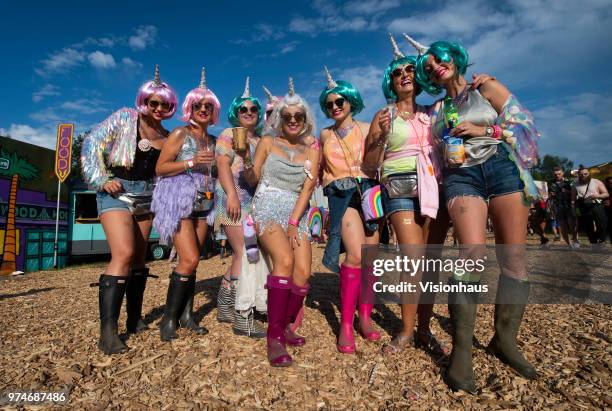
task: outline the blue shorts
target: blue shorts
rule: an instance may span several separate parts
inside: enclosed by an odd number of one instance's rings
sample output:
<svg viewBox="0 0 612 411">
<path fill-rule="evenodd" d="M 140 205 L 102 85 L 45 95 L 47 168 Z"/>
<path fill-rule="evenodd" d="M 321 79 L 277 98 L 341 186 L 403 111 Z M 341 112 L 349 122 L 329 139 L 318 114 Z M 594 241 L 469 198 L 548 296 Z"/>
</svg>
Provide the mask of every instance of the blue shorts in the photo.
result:
<svg viewBox="0 0 612 411">
<path fill-rule="evenodd" d="M 386 188 L 384 184 L 381 185 L 382 191 L 382 199 L 384 212 L 386 217 L 388 217 L 396 212 L 403 211 L 418 211 L 420 210 L 418 197 L 410 198 L 390 198 Z"/>
<path fill-rule="evenodd" d="M 96 196 L 97 207 L 99 216 L 108 211 L 129 211 L 127 204 L 126 204 L 110 194 L 104 191 L 99 191 Z M 152 182 L 145 180 L 140 180 L 132 181 L 119 178 L 113 178 L 113 180 L 119 181 L 123 187 L 125 193 L 140 193 L 146 191 L 150 191 L 154 188 Z"/>
<path fill-rule="evenodd" d="M 453 168 L 445 167 L 443 174 L 444 178 L 443 182 L 445 194 L 447 202 L 456 197 L 465 196 L 470 196 L 481 197 L 486 201 L 493 197 L 509 194 L 517 192 L 522 192 L 524 188 L 524 184 L 520 178 L 519 171 L 515 164 L 509 157 L 509 153 L 506 147 L 502 144 L 497 146 L 497 152 L 482 164 L 466 167 Z"/>
</svg>

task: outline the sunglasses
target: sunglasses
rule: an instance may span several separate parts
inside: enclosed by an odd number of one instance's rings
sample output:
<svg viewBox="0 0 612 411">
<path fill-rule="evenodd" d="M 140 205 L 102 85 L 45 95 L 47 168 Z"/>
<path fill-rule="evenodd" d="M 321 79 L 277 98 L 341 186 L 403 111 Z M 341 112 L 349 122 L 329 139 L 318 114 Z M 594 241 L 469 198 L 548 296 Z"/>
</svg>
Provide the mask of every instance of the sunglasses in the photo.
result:
<svg viewBox="0 0 612 411">
<path fill-rule="evenodd" d="M 283 121 L 285 124 L 289 124 L 293 119 L 298 123 L 303 123 L 305 120 L 305 114 L 301 112 L 298 112 L 294 114 L 284 114 L 281 116 Z"/>
<path fill-rule="evenodd" d="M 412 74 L 416 71 L 415 70 L 414 66 L 410 65 L 406 65 L 406 66 L 397 68 L 391 72 L 392 77 L 397 78 L 401 77 L 404 73 L 407 74 Z"/>
<path fill-rule="evenodd" d="M 203 107 L 206 112 L 213 112 L 214 108 L 214 105 L 211 103 L 203 103 L 205 104 L 198 103 L 194 103 L 192 106 L 193 111 L 200 111 Z"/>
<path fill-rule="evenodd" d="M 250 109 L 245 106 L 241 106 L 239 109 L 239 113 L 242 114 L 246 114 L 249 112 L 252 114 L 258 114 L 259 112 L 259 108 L 258 110 L 257 106 L 251 106 Z"/>
<path fill-rule="evenodd" d="M 339 109 L 342 109 L 346 101 L 346 99 L 344 98 L 339 98 L 334 101 L 327 101 L 325 105 L 327 109 L 328 110 L 332 110 L 335 104 Z"/>
<path fill-rule="evenodd" d="M 160 109 L 166 112 L 170 110 L 171 106 L 169 103 L 163 101 L 153 100 L 147 100 L 146 102 L 147 106 L 148 106 L 154 110 Z"/>
</svg>

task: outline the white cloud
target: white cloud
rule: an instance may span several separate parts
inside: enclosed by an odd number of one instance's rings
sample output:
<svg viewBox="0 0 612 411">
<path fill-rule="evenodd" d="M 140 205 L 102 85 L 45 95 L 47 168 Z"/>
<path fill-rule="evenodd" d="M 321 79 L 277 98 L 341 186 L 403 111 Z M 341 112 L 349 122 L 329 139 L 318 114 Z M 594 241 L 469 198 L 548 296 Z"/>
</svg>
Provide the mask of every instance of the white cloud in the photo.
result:
<svg viewBox="0 0 612 411">
<path fill-rule="evenodd" d="M 139 70 L 143 67 L 142 63 L 135 61 L 128 57 L 124 57 L 121 61 L 124 66 L 131 69 L 135 69 Z"/>
<path fill-rule="evenodd" d="M 608 130 L 612 130 L 612 118 L 608 115 L 612 110 L 612 102 L 607 95 L 595 93 L 583 93 L 549 101 L 543 106 L 533 111 L 534 119 L 542 134 L 539 149 L 541 154 L 550 154 L 563 156 L 573 160 L 575 164 L 591 165 L 610 161 L 610 153 L 612 153 L 612 145 Z"/>
<path fill-rule="evenodd" d="M 338 6 L 332 2 L 325 0 L 315 0 L 312 5 L 313 9 L 317 12 L 318 16 L 312 17 L 297 16 L 292 18 L 288 26 L 288 30 L 296 33 L 308 35 L 313 37 L 323 32 L 333 33 L 342 32 L 357 32 L 378 30 L 381 26 L 380 19 L 387 11 L 400 6 L 400 0 L 376 0 L 352 1 L 344 3 L 342 7 Z"/>
<path fill-rule="evenodd" d="M 85 114 L 92 114 L 100 112 L 105 112 L 107 103 L 98 99 L 79 99 L 77 100 L 64 102 L 60 107 L 64 109 L 74 113 L 75 112 Z"/>
<path fill-rule="evenodd" d="M 56 86 L 51 84 L 46 84 L 38 90 L 33 93 L 32 96 L 32 101 L 34 102 L 38 102 L 42 101 L 45 97 L 54 96 L 60 95 L 61 93 L 59 91 L 59 87 Z"/>
<path fill-rule="evenodd" d="M 23 124 L 11 124 L 8 129 L 0 128 L 0 135 L 10 136 L 13 139 L 40 146 L 55 149 L 56 141 L 56 129 L 53 127 L 45 127 L 35 128 L 31 126 Z"/>
<path fill-rule="evenodd" d="M 88 54 L 88 60 L 92 66 L 101 69 L 107 69 L 116 67 L 116 63 L 112 55 L 107 53 L 104 53 L 100 51 L 96 51 Z"/>
<path fill-rule="evenodd" d="M 360 1 L 352 1 L 347 3 L 344 7 L 345 11 L 349 14 L 357 14 L 372 15 L 386 12 L 387 11 L 399 7 L 401 4 L 399 0 L 362 0 Z"/>
<path fill-rule="evenodd" d="M 128 43 L 131 48 L 135 50 L 143 50 L 152 45 L 155 44 L 157 36 L 157 27 L 150 25 L 141 26 L 136 29 L 136 33 L 128 38 Z"/>
<path fill-rule="evenodd" d="M 56 123 L 60 121 L 60 117 L 53 108 L 49 107 L 30 114 L 29 116 L 31 119 L 40 123 Z"/>
<path fill-rule="evenodd" d="M 234 44 L 250 44 L 258 42 L 262 42 L 273 41 L 279 40 L 285 37 L 285 34 L 281 28 L 270 24 L 264 23 L 258 23 L 252 27 L 250 33 L 250 37 L 246 39 L 241 39 L 233 40 L 229 41 Z"/>
<path fill-rule="evenodd" d="M 65 72 L 74 67 L 81 64 L 85 59 L 85 53 L 81 51 L 70 48 L 65 48 L 49 55 L 49 57 L 41 61 L 42 66 L 35 69 L 36 73 L 44 77 L 49 76 L 54 73 Z"/>
</svg>

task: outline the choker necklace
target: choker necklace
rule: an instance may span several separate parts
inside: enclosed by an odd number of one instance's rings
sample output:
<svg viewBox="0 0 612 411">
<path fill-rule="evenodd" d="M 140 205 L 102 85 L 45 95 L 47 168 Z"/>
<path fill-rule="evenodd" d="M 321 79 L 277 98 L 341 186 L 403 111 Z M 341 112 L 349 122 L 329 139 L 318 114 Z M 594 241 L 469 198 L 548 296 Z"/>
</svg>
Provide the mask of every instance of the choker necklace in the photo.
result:
<svg viewBox="0 0 612 411">
<path fill-rule="evenodd" d="M 349 126 L 345 127 L 335 127 L 335 130 L 338 135 L 342 138 L 344 138 L 350 133 L 354 126 L 354 123 L 351 123 Z"/>
<path fill-rule="evenodd" d="M 397 103 L 395 104 L 397 111 L 397 115 L 401 116 L 404 120 L 407 120 L 405 119 L 413 114 L 413 113 L 409 111 L 402 111 Z"/>
<path fill-rule="evenodd" d="M 460 106 L 466 101 L 468 97 L 468 92 L 469 86 L 467 83 L 464 88 L 456 97 L 452 98 L 452 100 L 456 107 Z"/>
</svg>

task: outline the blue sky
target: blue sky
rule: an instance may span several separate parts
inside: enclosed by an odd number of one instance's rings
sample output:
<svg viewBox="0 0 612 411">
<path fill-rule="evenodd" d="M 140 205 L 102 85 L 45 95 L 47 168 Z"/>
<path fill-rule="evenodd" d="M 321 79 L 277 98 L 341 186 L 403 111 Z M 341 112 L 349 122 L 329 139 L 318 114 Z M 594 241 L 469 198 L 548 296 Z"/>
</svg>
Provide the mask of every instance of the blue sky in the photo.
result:
<svg viewBox="0 0 612 411">
<path fill-rule="evenodd" d="M 358 118 L 369 122 L 376 110 L 385 104 L 380 87 L 382 73 L 392 56 L 386 32 L 395 32 L 405 54 L 413 51 L 398 37 L 404 31 L 426 44 L 439 39 L 459 40 L 467 47 L 472 65 L 468 73 L 485 72 L 495 75 L 532 111 L 543 134 L 539 151 L 568 157 L 576 163 L 591 165 L 612 160 L 612 46 L 612 1 L 604 0 L 422 1 L 391 0 L 259 2 L 238 0 L 230 2 L 124 2 L 93 2 L 86 6 L 69 6 L 54 2 L 16 2 L 4 5 L 0 39 L 3 61 L 0 65 L 3 97 L 0 101 L 0 134 L 48 147 L 55 146 L 55 128 L 58 122 L 76 122 L 78 133 L 89 129 L 119 107 L 132 106 L 139 85 L 152 77 L 154 64 L 160 64 L 162 79 L 172 84 L 181 99 L 198 84 L 200 67 L 206 65 L 208 84 L 220 98 L 224 114 L 233 97 L 242 92 L 245 77 L 250 74 L 252 93 L 265 100 L 261 85 L 265 85 L 278 95 L 286 92 L 288 75 L 294 76 L 297 91 L 305 96 L 318 113 L 318 125 L 328 125 L 317 107 L 317 98 L 325 83 L 322 67 L 326 63 L 336 78 L 354 82 L 364 97 L 366 109 Z M 164 124 L 169 128 L 179 125 L 177 116 Z M 423 95 L 417 101 L 429 103 L 433 98 Z M 224 116 L 221 127 L 228 125 Z"/>
</svg>

